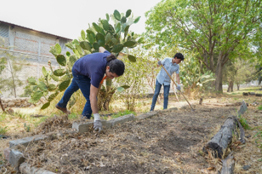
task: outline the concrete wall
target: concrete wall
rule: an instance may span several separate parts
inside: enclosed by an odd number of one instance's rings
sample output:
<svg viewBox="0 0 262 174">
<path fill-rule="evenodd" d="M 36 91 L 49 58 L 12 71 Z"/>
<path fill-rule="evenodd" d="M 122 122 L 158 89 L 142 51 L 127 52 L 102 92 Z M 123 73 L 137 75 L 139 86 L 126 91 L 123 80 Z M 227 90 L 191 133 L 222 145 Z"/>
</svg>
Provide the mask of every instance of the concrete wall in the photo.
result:
<svg viewBox="0 0 262 174">
<path fill-rule="evenodd" d="M 24 61 L 17 63 L 23 65 L 23 69 L 18 74 L 19 79 L 25 82 L 28 77 L 35 77 L 39 78 L 42 74 L 42 65 L 49 69 L 48 64 L 48 60 L 51 60 L 53 66 L 58 66 L 55 58 L 49 51 L 51 46 L 55 45 L 57 43 L 63 43 L 63 45 L 67 42 L 71 41 L 71 39 L 65 38 L 58 36 L 33 30 L 27 28 L 14 25 L 6 23 L 0 21 L 0 37 L 4 38 L 4 43 L 0 45 L 0 57 L 7 55 L 6 52 L 22 59 Z M 2 74 L 2 78 L 11 78 L 11 73 L 7 67 Z M 17 92 L 20 96 L 23 92 L 23 88 L 25 85 L 22 86 L 20 86 Z M 62 54 L 66 53 L 66 51 L 70 51 L 66 46 L 62 46 Z M 1 91 L 3 92 L 2 97 L 10 97 L 9 92 L 5 92 Z"/>
</svg>

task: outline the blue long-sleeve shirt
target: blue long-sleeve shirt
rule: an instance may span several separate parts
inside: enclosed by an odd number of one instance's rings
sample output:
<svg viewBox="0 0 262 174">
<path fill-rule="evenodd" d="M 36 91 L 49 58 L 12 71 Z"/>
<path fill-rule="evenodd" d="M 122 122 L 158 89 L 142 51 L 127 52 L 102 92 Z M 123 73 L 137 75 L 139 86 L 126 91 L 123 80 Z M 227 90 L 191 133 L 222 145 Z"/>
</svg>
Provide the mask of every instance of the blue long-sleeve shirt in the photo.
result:
<svg viewBox="0 0 262 174">
<path fill-rule="evenodd" d="M 110 55 L 111 53 L 107 51 L 103 52 L 105 53 L 94 53 L 86 55 L 77 60 L 74 64 L 72 69 L 73 71 L 82 75 L 87 76 L 91 79 L 91 84 L 97 88 L 98 88 L 100 83 L 104 76 L 106 68 L 107 62 L 106 57 Z"/>
</svg>

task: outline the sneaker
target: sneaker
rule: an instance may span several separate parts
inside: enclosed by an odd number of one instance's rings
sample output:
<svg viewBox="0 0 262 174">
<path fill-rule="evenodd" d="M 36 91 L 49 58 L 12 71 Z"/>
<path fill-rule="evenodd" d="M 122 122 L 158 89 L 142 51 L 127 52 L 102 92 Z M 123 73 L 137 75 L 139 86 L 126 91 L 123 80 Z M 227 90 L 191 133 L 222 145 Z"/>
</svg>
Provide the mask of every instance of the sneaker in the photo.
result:
<svg viewBox="0 0 262 174">
<path fill-rule="evenodd" d="M 65 108 L 60 107 L 57 105 L 56 104 L 56 108 L 62 111 L 62 112 L 66 114 L 69 114 L 72 113 Z"/>
</svg>

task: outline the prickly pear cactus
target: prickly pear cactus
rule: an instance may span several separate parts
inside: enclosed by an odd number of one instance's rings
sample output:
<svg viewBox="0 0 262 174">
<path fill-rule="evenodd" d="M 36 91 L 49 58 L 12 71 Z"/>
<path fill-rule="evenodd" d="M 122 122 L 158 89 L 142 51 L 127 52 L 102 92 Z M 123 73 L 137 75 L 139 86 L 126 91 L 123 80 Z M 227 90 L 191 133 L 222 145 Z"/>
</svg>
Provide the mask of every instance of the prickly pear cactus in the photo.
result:
<svg viewBox="0 0 262 174">
<path fill-rule="evenodd" d="M 117 56 L 122 51 L 126 53 L 130 61 L 135 62 L 137 57 L 128 54 L 128 48 L 133 48 L 137 46 L 138 42 L 137 37 L 134 33 L 129 31 L 130 26 L 138 22 L 141 17 L 133 18 L 131 10 L 127 10 L 125 14 L 121 14 L 116 9 L 111 16 L 111 22 L 110 17 L 107 13 L 106 15 L 106 19 L 99 19 L 99 23 L 93 23 L 86 31 L 82 30 L 81 32 L 81 36 L 78 40 L 74 39 L 73 41 L 66 44 L 67 47 L 72 50 L 73 54 L 67 51 L 65 55 L 61 54 L 62 50 L 60 45 L 56 44 L 55 46 L 51 47 L 50 52 L 55 56 L 57 63 L 61 66 L 54 71 L 49 60 L 48 64 L 51 71 L 47 71 L 45 67 L 42 68 L 42 72 L 45 80 L 39 81 L 32 78 L 28 79 L 28 81 L 34 91 L 32 95 L 30 101 L 33 103 L 37 103 L 43 96 L 47 102 L 40 109 L 44 109 L 50 106 L 50 103 L 59 93 L 64 91 L 69 85 L 71 81 L 72 77 L 71 70 L 73 66 L 75 61 L 85 55 L 99 51 L 99 47 L 103 47 L 109 51 Z M 103 89 L 107 89 L 110 91 L 104 91 L 106 97 L 106 93 L 113 90 L 110 84 L 113 83 L 106 83 L 107 87 Z M 107 79 L 108 82 L 112 79 Z M 103 98 L 103 94 L 101 98 Z"/>
</svg>

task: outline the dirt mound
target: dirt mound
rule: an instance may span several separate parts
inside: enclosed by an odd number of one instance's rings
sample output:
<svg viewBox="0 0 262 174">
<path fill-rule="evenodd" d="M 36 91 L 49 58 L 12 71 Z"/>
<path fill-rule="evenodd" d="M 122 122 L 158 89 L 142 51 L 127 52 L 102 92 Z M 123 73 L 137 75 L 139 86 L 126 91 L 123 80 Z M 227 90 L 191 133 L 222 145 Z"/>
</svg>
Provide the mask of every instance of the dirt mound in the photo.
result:
<svg viewBox="0 0 262 174">
<path fill-rule="evenodd" d="M 70 128 L 72 127 L 72 123 L 68 120 L 68 116 L 66 115 L 61 116 L 57 116 L 55 115 L 54 117 L 46 119 L 45 121 L 40 124 L 36 130 L 36 132 L 37 134 L 42 133 L 44 134 L 50 132 L 58 131 L 62 129 Z"/>
</svg>

